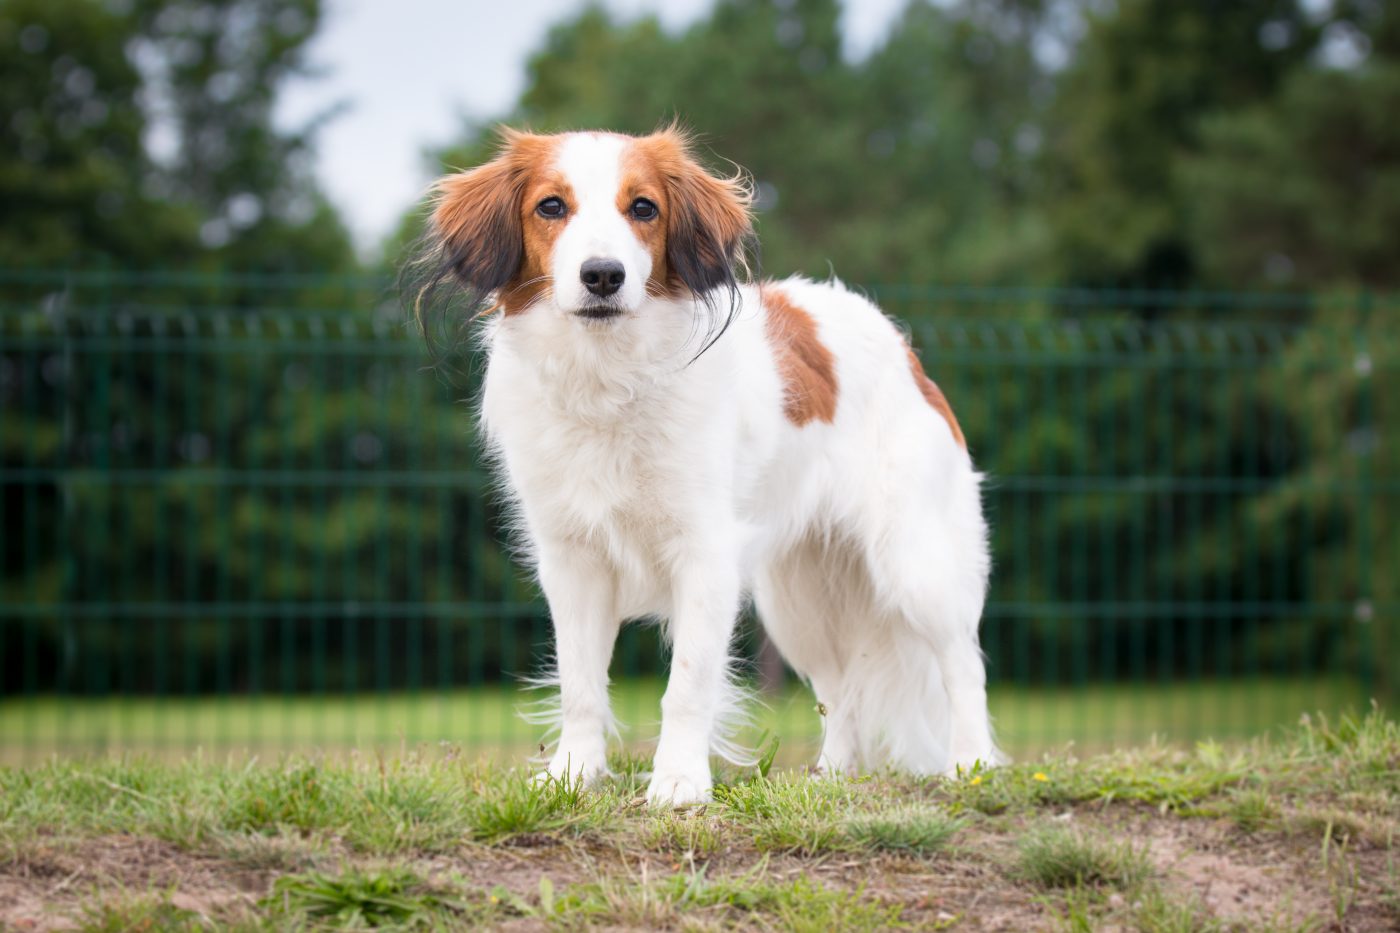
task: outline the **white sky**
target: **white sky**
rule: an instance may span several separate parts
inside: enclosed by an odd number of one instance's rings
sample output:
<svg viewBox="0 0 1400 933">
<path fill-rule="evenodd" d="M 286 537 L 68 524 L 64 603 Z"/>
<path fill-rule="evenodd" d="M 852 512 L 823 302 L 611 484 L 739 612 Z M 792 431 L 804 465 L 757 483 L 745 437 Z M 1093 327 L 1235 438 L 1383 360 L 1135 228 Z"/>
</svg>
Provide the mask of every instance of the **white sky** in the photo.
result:
<svg viewBox="0 0 1400 933">
<path fill-rule="evenodd" d="M 311 48 L 311 58 L 324 75 L 289 87 L 279 107 L 281 121 L 293 126 L 341 101 L 350 106 L 318 135 L 317 170 L 321 182 L 346 219 L 361 251 L 371 254 L 430 179 L 423 155 L 426 149 L 452 141 L 461 130 L 463 116 L 485 121 L 505 112 L 523 89 L 525 61 L 542 43 L 549 26 L 582 10 L 586 0 L 328 0 L 327 13 Z M 844 29 L 847 54 L 858 58 L 880 42 L 906 0 L 844 0 Z M 605 0 L 605 6 L 624 19 L 654 12 L 668 29 L 679 30 L 699 18 L 712 6 L 712 0 Z"/>
</svg>

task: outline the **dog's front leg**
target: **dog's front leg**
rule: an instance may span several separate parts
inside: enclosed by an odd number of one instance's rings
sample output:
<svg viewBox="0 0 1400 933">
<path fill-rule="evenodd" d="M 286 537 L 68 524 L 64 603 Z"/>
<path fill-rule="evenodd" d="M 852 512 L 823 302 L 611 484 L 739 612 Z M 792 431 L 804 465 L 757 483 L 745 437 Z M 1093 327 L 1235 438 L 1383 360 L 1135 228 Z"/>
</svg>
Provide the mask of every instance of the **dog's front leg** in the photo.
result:
<svg viewBox="0 0 1400 933">
<path fill-rule="evenodd" d="M 673 610 L 669 631 L 672 642 L 672 658 L 668 685 L 662 700 L 662 725 L 647 797 L 651 804 L 681 806 L 708 800 L 712 783 L 709 761 L 710 747 L 719 712 L 725 702 L 729 646 L 741 596 L 738 569 L 728 566 L 733 557 L 728 554 L 716 558 L 684 561 L 673 580 Z"/>
<path fill-rule="evenodd" d="M 560 732 L 558 744 L 548 766 L 548 774 L 557 778 L 567 775 L 590 782 L 606 774 L 606 737 L 612 722 L 608 690 L 608 669 L 620 622 L 616 612 L 615 584 L 611 572 L 598 560 L 575 548 L 542 549 L 539 567 L 540 581 L 550 607 L 555 636 L 555 649 L 560 687 Z"/>
</svg>

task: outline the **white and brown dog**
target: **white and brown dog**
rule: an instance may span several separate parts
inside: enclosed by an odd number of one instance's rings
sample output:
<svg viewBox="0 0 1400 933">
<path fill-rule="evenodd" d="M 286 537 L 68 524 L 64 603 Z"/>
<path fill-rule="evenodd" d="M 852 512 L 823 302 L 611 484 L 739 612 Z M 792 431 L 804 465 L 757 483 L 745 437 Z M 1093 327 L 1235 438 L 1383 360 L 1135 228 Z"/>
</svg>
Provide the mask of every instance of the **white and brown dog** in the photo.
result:
<svg viewBox="0 0 1400 933">
<path fill-rule="evenodd" d="M 496 159 L 438 182 L 419 298 L 420 317 L 433 314 L 434 296 L 451 291 L 488 317 L 482 419 L 552 614 L 560 695 L 560 734 L 547 771 L 592 779 L 606 773 L 610 657 L 622 621 L 646 616 L 663 620 L 672 658 L 648 798 L 677 805 L 707 799 L 711 786 L 710 753 L 730 751 L 724 723 L 737 698 L 730 674 L 730 642 L 742 601 L 751 594 L 767 633 L 827 710 L 819 766 L 837 771 L 888 766 L 928 774 L 996 759 L 977 632 L 990 568 L 976 473 L 954 414 L 897 327 L 868 301 L 840 285 L 797 278 L 757 285 L 738 282 L 735 269 L 751 231 L 748 191 L 739 178 L 714 178 L 691 158 L 684 135 L 670 128 L 646 137 L 590 132 L 538 135 L 506 131 Z"/>
</svg>

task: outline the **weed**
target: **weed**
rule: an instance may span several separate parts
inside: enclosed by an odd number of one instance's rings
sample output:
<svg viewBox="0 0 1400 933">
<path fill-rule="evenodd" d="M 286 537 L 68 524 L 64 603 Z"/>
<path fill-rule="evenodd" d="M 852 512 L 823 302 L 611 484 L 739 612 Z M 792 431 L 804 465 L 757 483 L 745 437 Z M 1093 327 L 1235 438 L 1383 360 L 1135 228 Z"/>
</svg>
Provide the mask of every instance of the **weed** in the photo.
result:
<svg viewBox="0 0 1400 933">
<path fill-rule="evenodd" d="M 1273 799 L 1267 792 L 1259 790 L 1238 791 L 1230 797 L 1224 808 L 1224 812 L 1243 832 L 1252 833 L 1275 824 L 1280 816 L 1280 809 Z"/>
<path fill-rule="evenodd" d="M 826 887 L 803 876 L 786 883 L 763 881 L 752 871 L 742 876 L 709 879 L 703 869 L 675 874 L 662 881 L 621 883 L 615 878 L 571 887 L 562 893 L 542 891 L 538 907 L 520 903 L 529 915 L 546 918 L 566 927 L 576 927 L 597 916 L 606 916 L 610 924 L 648 928 L 669 927 L 684 923 L 750 926 L 784 930 L 828 933 L 832 930 L 887 930 L 903 928 L 902 908 L 866 896 L 863 890 L 841 890 Z"/>
<path fill-rule="evenodd" d="M 607 818 L 607 796 L 587 793 L 580 778 L 571 776 L 534 778 L 518 770 L 492 782 L 479 782 L 475 787 L 475 796 L 469 801 L 467 818 L 472 836 L 482 842 L 497 842 L 514 835 L 598 826 Z"/>
<path fill-rule="evenodd" d="M 1020 844 L 1016 869 L 1019 876 L 1044 888 L 1067 888 L 1083 886 L 1105 886 L 1128 891 L 1147 879 L 1150 870 L 1145 852 L 1126 842 L 1120 843 L 1064 828 L 1054 827 L 1034 830 Z"/>
<path fill-rule="evenodd" d="M 942 849 L 961 827 L 963 823 L 940 810 L 926 807 L 909 807 L 856 817 L 845 825 L 845 835 L 858 847 L 874 849 L 905 851 L 920 855 L 926 855 Z"/>
<path fill-rule="evenodd" d="M 313 763 L 301 763 L 285 769 L 256 768 L 245 771 L 243 780 L 234 785 L 225 804 L 225 826 L 235 830 L 274 831 L 285 826 L 304 831 L 329 824 L 342 803 L 343 789 L 337 775 L 325 771 Z"/>
<path fill-rule="evenodd" d="M 691 811 L 674 812 L 649 813 L 641 830 L 641 838 L 646 848 L 672 852 L 681 857 L 691 860 L 707 858 L 722 848 L 724 844 L 723 822 L 704 814 Z"/>
<path fill-rule="evenodd" d="M 400 868 L 375 871 L 351 870 L 335 876 L 313 872 L 280 878 L 262 905 L 293 919 L 304 919 L 313 923 L 345 928 L 435 926 L 483 910 L 479 905 L 473 905 L 463 898 L 436 890 L 412 872 Z"/>
<path fill-rule="evenodd" d="M 166 897 L 133 897 L 110 900 L 106 899 L 86 909 L 78 921 L 78 928 L 85 933 L 147 933 L 151 931 L 199 931 L 210 927 L 196 912 L 177 907 Z"/>
<path fill-rule="evenodd" d="M 1132 908 L 1131 927 L 1141 933 L 1217 933 L 1227 928 L 1223 923 L 1212 916 L 1198 897 L 1178 892 L 1168 893 L 1158 888 L 1153 888 L 1143 892 Z"/>
</svg>

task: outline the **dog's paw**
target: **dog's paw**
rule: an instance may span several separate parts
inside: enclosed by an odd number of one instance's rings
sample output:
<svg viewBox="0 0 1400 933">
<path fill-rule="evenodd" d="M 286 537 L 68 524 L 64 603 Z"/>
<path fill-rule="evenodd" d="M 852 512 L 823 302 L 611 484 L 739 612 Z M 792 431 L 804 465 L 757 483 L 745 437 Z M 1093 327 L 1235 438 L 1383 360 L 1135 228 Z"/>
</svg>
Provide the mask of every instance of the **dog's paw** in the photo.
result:
<svg viewBox="0 0 1400 933">
<path fill-rule="evenodd" d="M 545 769 L 535 775 L 534 782 L 538 787 L 552 782 L 580 783 L 585 786 L 593 786 L 610 776 L 603 753 L 584 754 L 556 752 Z"/>
<path fill-rule="evenodd" d="M 653 806 L 675 808 L 681 808 L 704 803 L 710 801 L 712 782 L 707 768 L 703 773 L 690 773 L 679 770 L 666 770 L 658 769 L 653 775 L 647 790 L 647 802 Z"/>
</svg>

